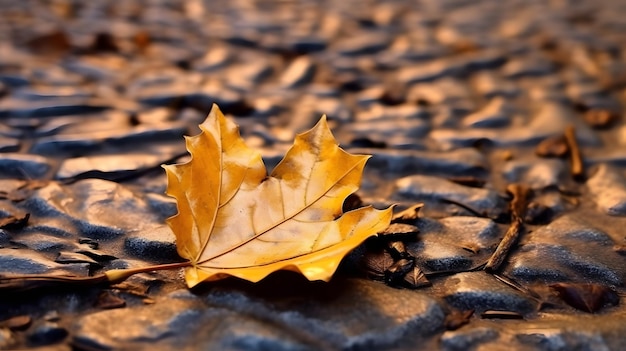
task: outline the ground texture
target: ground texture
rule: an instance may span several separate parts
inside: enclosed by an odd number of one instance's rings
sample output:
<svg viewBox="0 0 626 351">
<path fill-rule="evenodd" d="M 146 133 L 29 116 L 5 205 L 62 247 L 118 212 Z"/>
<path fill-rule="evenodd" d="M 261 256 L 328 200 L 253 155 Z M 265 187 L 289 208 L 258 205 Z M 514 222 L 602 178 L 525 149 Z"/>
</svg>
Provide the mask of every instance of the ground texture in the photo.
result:
<svg viewBox="0 0 626 351">
<path fill-rule="evenodd" d="M 79 350 L 344 350 L 619 350 L 626 342 L 626 311 L 622 305 L 626 275 L 626 124 L 623 119 L 626 80 L 626 1 L 243 1 L 0 1 L 0 244 L 0 274 L 57 274 L 85 276 L 106 270 L 180 261 L 166 218 L 176 213 L 176 203 L 164 195 L 166 180 L 160 165 L 187 160 L 183 136 L 195 134 L 214 102 L 237 121 L 249 146 L 261 149 L 269 168 L 277 163 L 297 133 L 309 128 L 325 113 L 340 144 L 351 152 L 372 154 L 359 195 L 364 203 L 404 208 L 423 202 L 419 217 L 398 225 L 383 239 L 369 241 L 350 254 L 331 283 L 308 282 L 293 274 L 276 274 L 256 285 L 230 279 L 186 289 L 180 270 L 140 274 L 115 287 L 0 293 L 0 349 Z M 487 272 L 483 267 L 518 216 L 525 224 L 502 265 Z M 526 205 L 509 206 L 524 197 L 521 190 L 529 189 Z"/>
</svg>

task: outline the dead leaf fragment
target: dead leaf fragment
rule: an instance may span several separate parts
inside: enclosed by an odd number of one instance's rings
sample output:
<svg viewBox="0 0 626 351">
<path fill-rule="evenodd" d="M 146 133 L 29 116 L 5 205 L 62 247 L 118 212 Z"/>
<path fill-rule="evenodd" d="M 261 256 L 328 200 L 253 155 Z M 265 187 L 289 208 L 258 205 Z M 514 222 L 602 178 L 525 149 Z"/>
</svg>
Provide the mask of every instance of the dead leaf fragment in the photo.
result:
<svg viewBox="0 0 626 351">
<path fill-rule="evenodd" d="M 561 299 L 571 306 L 577 309 L 591 313 L 597 312 L 603 307 L 607 305 L 617 305 L 619 302 L 619 297 L 616 292 L 606 286 L 598 284 L 590 283 L 586 284 L 582 283 L 557 283 L 549 286 L 556 291 Z"/>
<path fill-rule="evenodd" d="M 418 203 L 394 215 L 392 219 L 392 223 L 414 224 L 417 219 L 419 218 L 419 214 L 420 210 L 424 207 L 424 203 Z"/>
<path fill-rule="evenodd" d="M 346 198 L 358 189 L 365 163 L 369 156 L 350 154 L 339 148 L 327 125 L 325 117 L 311 130 L 297 136 L 293 146 L 269 176 L 259 153 L 247 147 L 239 134 L 237 126 L 214 105 L 207 119 L 200 126 L 201 134 L 186 139 L 191 161 L 182 164 L 165 166 L 168 180 L 167 194 L 177 199 L 178 213 L 167 221 L 176 236 L 178 253 L 193 264 L 186 271 L 186 282 L 190 288 L 201 282 L 233 276 L 255 282 L 278 270 L 298 271 L 310 280 L 329 280 L 345 254 L 369 237 L 386 228 L 391 221 L 392 209 L 381 210 L 365 207 L 342 213 L 342 206 Z"/>
</svg>

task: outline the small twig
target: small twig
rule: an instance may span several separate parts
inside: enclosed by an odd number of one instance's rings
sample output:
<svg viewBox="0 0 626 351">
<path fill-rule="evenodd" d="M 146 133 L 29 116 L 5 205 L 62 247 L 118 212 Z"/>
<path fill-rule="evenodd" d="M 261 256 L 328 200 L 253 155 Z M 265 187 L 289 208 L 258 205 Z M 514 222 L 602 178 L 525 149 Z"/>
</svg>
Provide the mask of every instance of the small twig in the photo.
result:
<svg viewBox="0 0 626 351">
<path fill-rule="evenodd" d="M 529 187 L 519 184 L 512 184 L 507 187 L 507 191 L 512 194 L 513 197 L 510 203 L 512 222 L 510 226 L 495 251 L 486 263 L 484 268 L 486 271 L 493 272 L 497 271 L 508 255 L 510 250 L 516 242 L 523 228 L 523 221 L 525 210 L 527 206 L 528 198 L 530 191 Z"/>
<path fill-rule="evenodd" d="M 572 175 L 574 179 L 579 180 L 584 179 L 584 175 L 585 171 L 581 153 L 576 137 L 576 131 L 574 125 L 569 125 L 566 129 L 565 133 L 565 137 L 569 150 L 571 170 Z"/>
</svg>

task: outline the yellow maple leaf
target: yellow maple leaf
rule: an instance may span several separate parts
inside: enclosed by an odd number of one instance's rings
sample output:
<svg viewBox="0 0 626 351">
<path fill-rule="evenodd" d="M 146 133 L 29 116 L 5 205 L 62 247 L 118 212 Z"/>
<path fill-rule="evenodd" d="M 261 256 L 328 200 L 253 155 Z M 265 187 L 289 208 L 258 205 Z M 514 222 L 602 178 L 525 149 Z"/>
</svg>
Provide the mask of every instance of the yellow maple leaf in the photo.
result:
<svg viewBox="0 0 626 351">
<path fill-rule="evenodd" d="M 298 271 L 310 280 L 329 280 L 343 257 L 351 250 L 367 238 L 386 228 L 390 222 L 393 209 L 378 210 L 368 206 L 343 213 L 342 206 L 346 197 L 358 189 L 364 166 L 369 156 L 349 154 L 338 146 L 328 127 L 324 116 L 313 129 L 297 136 L 293 145 L 284 158 L 268 177 L 260 153 L 247 147 L 239 134 L 238 127 L 214 105 L 207 119 L 200 126 L 201 134 L 186 138 L 187 148 L 193 158 L 187 163 L 165 166 L 168 182 L 167 194 L 176 198 L 179 213 L 167 220 L 176 236 L 178 253 L 192 263 L 185 275 L 188 286 L 192 287 L 201 282 L 233 276 L 255 282 L 278 270 Z"/>
</svg>

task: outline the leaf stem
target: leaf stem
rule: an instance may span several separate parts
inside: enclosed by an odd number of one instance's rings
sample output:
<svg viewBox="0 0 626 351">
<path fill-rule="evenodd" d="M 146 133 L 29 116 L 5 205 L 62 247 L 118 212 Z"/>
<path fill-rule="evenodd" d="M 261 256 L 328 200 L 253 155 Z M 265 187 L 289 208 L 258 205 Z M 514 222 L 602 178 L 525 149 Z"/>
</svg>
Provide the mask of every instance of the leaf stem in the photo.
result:
<svg viewBox="0 0 626 351">
<path fill-rule="evenodd" d="M 136 274 L 160 270 L 167 270 L 188 267 L 193 264 L 189 261 L 183 262 L 142 267 L 129 269 L 117 269 L 109 270 L 103 273 L 104 276 L 106 276 L 107 280 L 110 284 L 115 284 L 121 282 L 125 280 L 131 276 Z"/>
<path fill-rule="evenodd" d="M 26 275 L 4 276 L 0 275 L 0 293 L 18 292 L 22 291 L 55 287 L 61 287 L 102 286 L 106 286 L 119 283 L 125 280 L 135 274 L 160 270 L 166 270 L 187 267 L 193 264 L 189 261 L 176 263 L 166 264 L 127 269 L 113 269 L 97 275 L 88 277 L 65 276 L 49 275 Z"/>
</svg>

